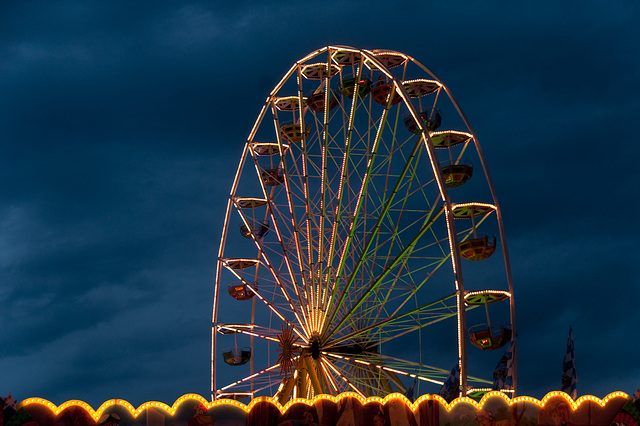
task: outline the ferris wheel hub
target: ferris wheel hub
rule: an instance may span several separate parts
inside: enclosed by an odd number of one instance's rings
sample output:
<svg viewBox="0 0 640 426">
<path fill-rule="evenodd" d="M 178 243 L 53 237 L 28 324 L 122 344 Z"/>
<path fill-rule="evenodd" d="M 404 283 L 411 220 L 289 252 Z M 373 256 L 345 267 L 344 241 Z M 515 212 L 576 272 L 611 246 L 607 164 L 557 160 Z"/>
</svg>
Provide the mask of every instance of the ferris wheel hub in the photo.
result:
<svg viewBox="0 0 640 426">
<path fill-rule="evenodd" d="M 310 341 L 311 345 L 310 351 L 313 359 L 318 359 L 320 356 L 320 350 L 321 352 L 320 345 L 319 335 L 313 335 Z"/>
</svg>

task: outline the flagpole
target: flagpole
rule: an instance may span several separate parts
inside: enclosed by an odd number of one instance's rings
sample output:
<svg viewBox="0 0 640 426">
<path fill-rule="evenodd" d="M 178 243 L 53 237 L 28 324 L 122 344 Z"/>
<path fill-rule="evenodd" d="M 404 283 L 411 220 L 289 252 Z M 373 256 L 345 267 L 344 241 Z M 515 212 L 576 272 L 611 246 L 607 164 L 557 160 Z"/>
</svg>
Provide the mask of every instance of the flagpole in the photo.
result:
<svg viewBox="0 0 640 426">
<path fill-rule="evenodd" d="M 568 394 L 575 400 L 577 399 L 577 376 L 575 362 L 575 355 L 572 331 L 572 327 L 570 326 L 566 352 L 564 357 L 563 364 L 561 388 L 562 391 Z"/>
</svg>

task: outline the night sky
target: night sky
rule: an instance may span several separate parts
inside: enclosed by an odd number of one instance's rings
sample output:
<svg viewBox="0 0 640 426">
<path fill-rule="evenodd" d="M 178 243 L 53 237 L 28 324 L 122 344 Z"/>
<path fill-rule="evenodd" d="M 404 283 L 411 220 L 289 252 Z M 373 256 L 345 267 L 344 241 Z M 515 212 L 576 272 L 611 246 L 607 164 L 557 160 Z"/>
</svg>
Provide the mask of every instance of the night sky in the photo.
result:
<svg viewBox="0 0 640 426">
<path fill-rule="evenodd" d="M 542 398 L 547 391 L 558 390 L 569 327 L 573 327 L 579 393 L 602 397 L 616 390 L 633 393 L 640 384 L 639 295 L 638 183 L 640 95 L 640 7 L 633 1 L 532 2 L 410 1 L 394 6 L 391 2 L 189 1 L 4 1 L 0 2 L 0 376 L 0 397 L 11 393 L 18 400 L 37 395 L 58 404 L 78 398 L 96 407 L 109 398 L 123 398 L 135 405 L 154 399 L 171 404 L 181 395 L 192 392 L 209 397 L 210 373 L 211 306 L 217 254 L 228 194 L 245 140 L 267 95 L 293 63 L 315 49 L 329 45 L 392 49 L 412 56 L 436 73 L 455 95 L 481 141 L 502 209 L 513 271 L 519 340 L 519 394 Z"/>
</svg>

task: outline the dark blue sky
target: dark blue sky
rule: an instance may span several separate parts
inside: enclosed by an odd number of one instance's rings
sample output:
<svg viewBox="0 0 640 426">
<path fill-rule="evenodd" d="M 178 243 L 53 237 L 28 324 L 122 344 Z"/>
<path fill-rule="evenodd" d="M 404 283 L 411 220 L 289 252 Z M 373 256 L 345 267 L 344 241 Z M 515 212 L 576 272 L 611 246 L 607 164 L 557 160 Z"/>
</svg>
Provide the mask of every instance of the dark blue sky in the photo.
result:
<svg viewBox="0 0 640 426">
<path fill-rule="evenodd" d="M 79 398 L 96 407 L 109 398 L 125 398 L 136 406 L 148 400 L 172 401 L 187 392 L 209 395 L 211 305 L 217 252 L 226 201 L 243 144 L 267 95 L 293 62 L 321 46 L 338 44 L 370 49 L 385 48 L 407 53 L 433 70 L 454 93 L 482 143 L 502 208 L 512 264 L 519 335 L 519 394 L 539 397 L 558 388 L 569 325 L 574 329 L 579 394 L 605 395 L 618 389 L 631 394 L 640 384 L 637 299 L 640 294 L 638 232 L 634 222 L 640 210 L 637 172 L 640 105 L 639 6 L 632 1 L 532 2 L 409 1 L 398 7 L 386 2 L 238 2 L 6 1 L 0 5 L 0 396 L 11 392 L 18 400 L 37 395 L 58 403 Z"/>
</svg>

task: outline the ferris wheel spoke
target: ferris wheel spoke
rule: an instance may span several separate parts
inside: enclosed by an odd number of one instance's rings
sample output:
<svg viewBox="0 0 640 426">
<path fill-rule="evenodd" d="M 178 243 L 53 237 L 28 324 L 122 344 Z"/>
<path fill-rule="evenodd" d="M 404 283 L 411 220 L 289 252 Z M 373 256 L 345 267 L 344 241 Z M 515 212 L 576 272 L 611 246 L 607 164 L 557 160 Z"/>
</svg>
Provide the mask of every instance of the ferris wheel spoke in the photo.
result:
<svg viewBox="0 0 640 426">
<path fill-rule="evenodd" d="M 353 96 L 348 116 L 348 120 L 346 128 L 342 161 L 336 174 L 339 178 L 336 199 L 336 204 L 334 210 L 334 217 L 327 256 L 327 279 L 332 278 L 332 271 L 334 266 L 331 261 L 334 257 L 336 250 L 336 241 L 340 232 L 340 228 L 344 222 L 343 203 L 345 192 L 349 187 L 346 183 L 348 178 L 349 168 L 349 164 L 351 160 L 352 141 L 354 133 L 355 112 L 359 102 L 360 96 Z M 327 283 L 322 299 L 322 306 L 325 307 L 329 304 L 329 295 L 333 295 L 338 284 L 339 279 L 334 279 L 332 283 Z M 363 58 L 361 58 L 357 68 L 356 83 L 353 90 L 357 93 L 363 67 Z M 339 271 L 340 266 L 336 267 Z M 323 318 L 323 321 L 327 318 Z"/>
<path fill-rule="evenodd" d="M 306 249 L 308 270 L 301 271 L 305 280 L 303 281 L 305 285 L 305 294 L 307 294 L 307 299 L 310 300 L 310 294 L 313 278 L 311 273 L 314 269 L 312 228 L 313 216 L 310 201 L 311 196 L 310 192 L 309 173 L 309 153 L 304 129 L 305 124 L 303 110 L 302 108 L 299 118 L 302 136 L 300 141 L 301 153 L 303 185 L 304 209 L 305 207 L 304 224 L 303 226 L 306 231 Z M 301 68 L 298 66 L 298 94 L 301 104 L 304 97 L 302 86 L 302 81 L 303 77 L 301 73 Z"/>
<path fill-rule="evenodd" d="M 265 306 L 279 318 L 289 327 L 302 339 L 306 342 L 308 342 L 308 339 L 305 334 L 304 330 L 300 330 L 300 326 L 286 318 L 279 308 L 274 304 L 266 300 L 263 296 L 258 290 L 255 285 L 249 283 L 237 274 L 238 278 L 248 290 L 252 292 Z"/>
<path fill-rule="evenodd" d="M 300 275 L 296 279 L 296 274 L 293 269 L 293 265 L 288 254 L 288 249 L 285 247 L 283 235 L 279 226 L 276 231 L 284 254 L 287 265 L 288 272 L 294 284 L 293 287 L 301 307 L 304 311 L 305 320 L 299 319 L 300 325 L 304 327 L 308 335 L 309 333 L 307 317 L 309 318 L 308 304 L 309 296 L 307 277 L 305 273 L 303 250 L 301 246 L 301 240 L 299 232 L 300 228 L 297 221 L 297 216 L 292 193 L 292 187 L 293 183 L 290 178 L 290 174 L 287 169 L 288 162 L 283 157 L 281 163 L 285 177 L 284 182 L 286 194 L 288 212 L 292 225 L 291 233 L 293 234 L 298 261 L 297 265 L 300 271 Z M 274 224 L 278 224 L 279 222 L 276 216 L 286 219 L 282 213 L 276 215 L 279 210 L 272 201 L 271 203 L 272 207 L 271 212 Z M 272 111 L 277 128 L 279 128 L 278 120 L 278 116 L 275 105 L 272 100 Z M 304 123 L 300 114 L 300 123 L 301 129 L 304 129 Z M 283 145 L 279 131 L 277 136 L 279 144 Z M 292 153 L 293 146 L 284 153 Z M 296 284 L 299 279 L 302 283 L 302 287 Z M 302 105 L 301 94 L 299 98 L 300 105 Z M 295 164 L 294 160 L 290 163 Z"/>
<path fill-rule="evenodd" d="M 437 384 L 442 385 L 450 373 L 450 370 L 445 369 L 399 358 L 383 354 L 380 354 L 378 358 L 381 364 L 388 368 L 394 369 L 398 374 L 407 375 L 413 378 L 412 374 L 416 376 L 419 380 L 430 382 Z"/>
<path fill-rule="evenodd" d="M 449 258 L 449 256 L 443 256 L 442 258 L 438 258 L 433 262 L 425 264 L 423 268 L 414 268 L 412 271 L 408 270 L 407 274 L 410 277 L 408 281 L 413 284 L 411 289 L 402 294 L 400 302 L 390 316 L 394 316 L 401 312 L 408 302 L 415 297 L 418 292 L 429 280 L 432 276 Z M 424 273 L 426 272 L 421 281 L 414 280 L 411 276 L 418 273 Z M 392 286 L 388 291 L 385 300 L 389 300 L 392 292 L 395 286 Z M 379 308 L 378 313 L 374 318 L 379 318 L 383 310 Z M 397 273 L 394 282 L 395 282 L 400 278 Z"/>
<path fill-rule="evenodd" d="M 282 334 L 281 330 L 272 329 L 252 324 L 226 324 L 218 323 L 216 326 L 216 330 L 221 334 L 244 334 L 262 339 L 266 341 L 279 342 L 278 336 Z"/>
<path fill-rule="evenodd" d="M 392 384 L 401 392 L 407 391 L 404 384 L 398 379 L 394 369 L 381 365 L 380 359 L 374 354 L 368 354 L 364 356 L 344 356 L 336 354 L 327 353 L 323 353 L 327 358 L 328 363 L 341 375 L 349 378 L 349 385 L 353 388 L 359 389 L 360 393 L 364 392 L 369 395 L 377 395 L 383 393 L 393 393 Z"/>
<path fill-rule="evenodd" d="M 350 247 L 354 238 L 354 234 L 357 229 L 355 225 L 357 223 L 359 215 L 362 210 L 363 203 L 366 193 L 369 180 L 370 172 L 375 160 L 377 151 L 377 147 L 380 141 L 382 134 L 380 130 L 382 127 L 381 125 L 376 134 L 374 143 L 367 163 L 367 167 L 358 196 L 352 220 L 350 224 L 350 228 L 349 233 L 344 244 L 344 248 L 338 262 L 337 273 L 335 280 L 334 288 L 338 287 Z M 337 312 L 337 307 L 341 304 L 345 294 L 353 282 L 353 278 L 347 282 L 336 303 L 334 300 L 335 290 L 332 294 L 328 306 L 328 312 L 331 312 L 323 326 L 324 331 L 333 320 Z M 351 276 L 355 275 L 362 264 L 362 258 L 354 267 Z M 389 110 L 385 108 L 382 115 L 383 122 Z"/>
<path fill-rule="evenodd" d="M 397 315 L 389 317 L 370 325 L 356 329 L 349 333 L 333 339 L 328 347 L 338 346 L 348 341 L 363 341 L 368 342 L 373 341 L 367 336 L 373 336 L 375 342 L 380 343 L 386 342 L 435 323 L 452 317 L 457 314 L 456 305 L 456 293 L 442 299 Z M 372 312 L 363 312 L 363 317 L 374 313 Z M 381 310 L 382 306 L 376 306 L 375 310 Z"/>
<path fill-rule="evenodd" d="M 442 256 L 429 259 L 419 256 L 420 250 L 414 245 L 408 252 L 404 259 L 391 278 L 388 282 L 380 286 L 380 291 L 386 287 L 386 293 L 381 297 L 375 292 L 369 294 L 375 294 L 374 298 L 369 298 L 367 305 L 370 307 L 368 311 L 363 311 L 359 314 L 361 318 L 368 318 L 368 323 L 374 323 L 381 318 L 388 317 L 394 317 L 400 314 L 408 303 L 413 300 L 421 289 L 429 280 L 433 275 L 450 257 L 449 253 L 443 253 Z M 418 261 L 423 264 L 421 267 L 408 267 L 409 261 Z M 420 274 L 420 280 L 414 279 L 414 276 Z M 436 242 L 429 245 L 435 245 L 439 243 Z"/>
<path fill-rule="evenodd" d="M 291 222 L 291 230 L 297 254 L 299 274 L 299 279 L 302 284 L 302 295 L 299 290 L 300 286 L 295 286 L 298 298 L 306 309 L 310 300 L 309 275 L 307 271 L 311 269 L 310 257 L 304 255 L 304 250 L 302 246 L 303 241 L 306 241 L 308 251 L 311 243 L 308 226 L 305 238 L 301 238 L 300 230 L 305 228 L 300 225 L 297 212 L 295 198 L 293 194 L 296 183 L 292 179 L 296 174 L 289 170 L 291 164 L 296 168 L 297 162 L 293 159 L 286 162 L 284 157 L 281 165 L 285 176 L 284 180 L 289 218 Z M 303 195 L 308 193 L 308 182 L 305 178 L 301 186 Z M 309 312 L 305 311 L 305 320 L 302 322 L 308 331 L 308 324 Z M 302 137 L 301 145 L 303 154 L 302 157 L 306 159 L 305 151 L 306 145 Z M 277 127 L 279 127 L 275 105 L 272 108 Z M 305 160 L 303 167 L 302 173 L 297 176 L 305 176 L 307 165 Z M 303 115 L 300 114 L 299 122 L 302 130 L 304 128 Z M 294 147 L 292 145 L 286 154 L 293 156 L 293 151 Z M 294 278 L 294 282 L 297 282 L 292 268 L 290 271 Z M 299 92 L 300 105 L 302 105 L 302 94 Z M 308 197 L 303 197 L 304 203 L 308 203 Z M 283 241 L 283 235 L 279 232 L 280 241 Z M 308 225 L 308 217 L 305 213 L 304 217 Z M 273 208 L 273 213 L 280 210 Z M 298 68 L 298 78 L 300 78 L 299 70 Z M 281 217 L 284 217 L 281 212 Z M 278 137 L 280 141 L 280 135 Z"/>
<path fill-rule="evenodd" d="M 281 385 L 282 379 L 279 374 L 279 370 L 280 364 L 274 364 L 258 372 L 231 383 L 217 390 L 216 393 L 219 396 L 234 396 L 239 394 L 251 396 L 265 389 L 271 388 Z"/>
<path fill-rule="evenodd" d="M 273 264 L 270 254 L 274 255 L 276 252 L 268 249 L 268 245 L 264 239 L 264 235 L 257 236 L 253 229 L 255 222 L 253 218 L 245 214 L 243 208 L 239 207 L 236 201 L 236 207 L 242 219 L 244 229 L 248 230 L 248 236 L 254 243 L 258 250 L 259 256 L 262 256 L 264 263 L 272 274 L 273 278 L 281 290 L 284 297 L 290 302 L 291 298 L 287 292 L 291 290 L 295 291 L 296 287 L 293 274 L 289 274 L 291 281 L 286 283 L 283 276 L 279 274 Z M 283 255 L 279 253 L 285 262 L 288 269 L 290 269 L 290 264 L 286 251 Z M 277 220 L 274 216 L 270 214 L 276 233 L 279 234 Z M 268 231 L 270 227 L 263 222 L 260 226 L 259 232 L 265 232 L 261 229 L 265 228 Z M 291 302 L 290 304 L 295 313 L 295 308 Z M 269 203 L 265 198 L 264 203 L 267 204 Z M 299 298 L 297 302 L 303 302 Z M 271 208 L 267 210 L 273 210 Z"/>
<path fill-rule="evenodd" d="M 288 209 L 289 213 L 293 219 L 292 227 L 289 231 L 293 236 L 298 254 L 298 267 L 299 271 L 298 280 L 305 283 L 314 278 L 310 272 L 312 265 L 308 266 L 304 266 L 304 260 L 310 260 L 309 256 L 303 254 L 304 250 L 301 243 L 309 238 L 305 233 L 305 238 L 300 238 L 301 233 L 298 231 L 304 227 L 298 224 L 295 219 L 298 218 L 295 198 L 291 196 L 292 192 L 291 189 L 294 184 L 292 176 L 301 176 L 303 173 L 288 172 L 288 178 L 286 181 L 288 188 L 288 201 L 289 205 Z M 299 298 L 305 306 L 305 323 L 312 321 L 316 307 L 314 303 L 314 295 L 310 288 L 310 283 L 302 285 L 302 291 L 297 293 Z M 279 239 L 282 243 L 282 249 L 286 250 L 287 248 L 284 243 L 286 239 L 281 230 L 278 233 Z M 312 205 L 312 200 L 304 200 L 302 205 Z M 280 209 L 273 208 L 274 214 Z M 309 328 L 313 329 L 313 324 L 308 324 Z M 296 274 L 291 270 L 290 274 Z M 292 160 L 293 165 L 297 164 Z M 305 206 L 305 210 L 310 207 Z M 301 187 L 303 189 L 304 183 Z"/>
<path fill-rule="evenodd" d="M 269 271 L 276 285 L 276 288 L 280 289 L 280 297 L 284 298 L 286 308 L 297 318 L 297 323 L 304 327 L 305 323 L 302 319 L 294 302 L 290 296 L 285 284 L 282 280 L 280 275 L 275 269 L 263 244 L 263 238 L 257 238 L 252 231 L 250 236 L 258 249 L 259 256 L 261 256 L 265 265 Z M 259 287 L 253 283 L 248 283 L 243 276 L 237 273 L 229 264 L 225 263 L 227 267 L 247 289 L 249 289 L 279 317 L 284 319 L 284 317 L 277 307 L 277 304 L 266 300 L 262 295 L 267 291 L 265 285 L 261 286 L 262 290 L 258 290 Z M 251 225 L 242 208 L 234 201 L 246 229 L 251 229 Z M 298 327 L 294 327 L 296 334 L 300 334 Z M 275 297 L 277 293 L 273 292 L 271 296 Z M 303 309 L 305 305 L 297 305 Z M 292 323 L 287 320 L 287 325 Z M 308 336 L 308 331 L 304 333 Z"/>
<path fill-rule="evenodd" d="M 419 290 L 428 282 L 431 277 L 449 258 L 449 253 L 441 249 L 442 255 L 423 253 L 427 249 L 441 246 L 438 240 L 431 243 L 409 246 L 403 259 L 389 276 L 371 295 L 359 310 L 360 314 L 357 317 L 362 325 L 362 319 L 366 319 L 370 324 L 375 323 L 382 314 L 386 316 L 393 316 L 401 312 L 406 303 L 413 299 Z M 347 301 L 346 306 L 355 305 L 360 298 L 366 296 L 364 292 L 367 287 L 363 287 L 361 291 L 354 291 L 352 297 Z M 390 253 L 386 258 L 378 257 L 381 262 L 388 263 L 387 260 L 393 259 Z M 386 289 L 386 293 L 380 292 Z M 419 279 L 414 278 L 419 275 Z M 393 304 L 388 303 L 393 300 Z M 385 309 L 380 309 L 381 305 Z"/>
<path fill-rule="evenodd" d="M 289 308 L 296 318 L 298 323 L 302 326 L 305 331 L 306 335 L 310 335 L 306 326 L 306 321 L 303 321 L 301 315 L 305 315 L 304 309 L 306 305 L 302 304 L 303 300 L 301 296 L 297 290 L 297 286 L 295 284 L 291 286 L 295 290 L 298 300 L 298 304 L 294 303 L 294 300 L 289 293 L 285 284 L 281 278 L 280 274 L 274 268 L 268 255 L 263 246 L 263 243 L 261 239 L 253 238 L 258 248 L 260 253 L 276 284 L 285 300 Z M 296 307 L 297 305 L 303 312 L 301 314 Z M 287 261 L 287 266 L 289 269 L 290 265 Z M 278 232 L 277 227 L 275 232 Z"/>
<path fill-rule="evenodd" d="M 389 373 L 439 385 L 443 385 L 450 372 L 449 370 L 428 365 L 405 360 L 386 355 L 378 354 L 368 354 L 364 356 L 347 356 L 329 353 L 323 353 L 324 356 L 336 359 L 356 365 L 367 366 L 371 368 Z M 469 376 L 470 381 L 478 385 L 483 385 L 492 384 L 493 382 L 485 379 Z"/>
<path fill-rule="evenodd" d="M 389 367 L 407 371 L 415 371 L 417 375 L 422 376 L 424 381 L 427 378 L 438 381 L 438 384 L 442 384 L 450 374 L 450 370 L 448 369 L 440 368 L 393 357 L 386 355 L 381 355 L 381 360 Z M 468 376 L 469 380 L 479 385 L 482 384 L 492 384 L 492 381 L 472 376 Z"/>
<path fill-rule="evenodd" d="M 329 134 L 330 100 L 332 93 L 329 82 L 330 76 L 326 76 L 322 81 L 324 84 L 324 110 L 322 128 L 322 151 L 320 178 L 320 203 L 318 215 L 319 219 L 317 266 L 317 273 L 313 274 L 312 279 L 312 304 L 311 309 L 317 312 L 321 312 L 325 274 L 325 227 L 327 224 L 327 199 L 330 195 L 329 190 L 328 166 L 329 144 L 330 139 Z M 315 315 L 313 319 L 312 329 L 317 332 L 323 319 L 320 315 Z M 331 68 L 331 56 L 328 52 L 327 57 L 327 69 Z"/>
<path fill-rule="evenodd" d="M 449 369 L 440 368 L 387 355 L 380 354 L 380 359 L 384 364 L 386 366 L 391 368 L 414 372 L 419 376 L 424 377 L 420 380 L 431 381 L 437 381 L 438 384 L 443 384 L 450 373 Z M 478 384 L 492 384 L 493 382 L 489 380 L 471 376 L 467 376 L 471 381 Z"/>
<path fill-rule="evenodd" d="M 433 222 L 444 212 L 444 208 L 440 208 L 423 226 L 422 228 L 398 255 L 371 285 L 359 300 L 352 306 L 338 323 L 326 334 L 325 338 L 330 338 L 350 317 L 355 311 L 366 299 L 374 290 L 376 290 L 382 281 L 391 271 L 391 270 L 403 260 L 405 255 L 409 252 L 422 236 L 430 227 Z"/>
<path fill-rule="evenodd" d="M 402 171 L 396 180 L 395 186 L 385 200 L 379 213 L 377 222 L 368 233 L 368 239 L 362 251 L 359 259 L 351 272 L 350 278 L 342 290 L 336 304 L 329 304 L 333 309 L 330 317 L 332 321 L 337 311 L 336 308 L 342 304 L 345 296 L 350 289 L 360 268 L 363 264 L 369 251 L 377 240 L 379 236 L 378 234 L 381 228 L 383 221 L 387 219 L 395 197 L 398 193 L 402 185 L 406 182 L 405 178 L 410 171 L 413 161 L 422 145 L 419 140 L 414 146 L 412 151 L 408 158 Z M 356 217 L 352 223 L 352 227 L 347 244 L 345 244 L 345 252 L 348 247 L 349 242 L 352 238 L 353 232 L 355 228 L 354 224 L 356 220 Z M 366 190 L 368 179 L 361 186 Z M 374 162 L 370 160 L 369 167 Z M 367 177 L 371 175 L 368 169 Z M 383 127 L 381 123 L 379 130 Z M 343 252 L 343 258 L 345 257 Z"/>
<path fill-rule="evenodd" d="M 338 378 L 347 386 L 347 390 L 353 391 L 359 394 L 360 396 L 365 397 L 361 390 L 353 381 L 353 375 L 346 375 L 342 372 L 332 363 L 327 361 L 325 364 L 332 373 Z"/>
<path fill-rule="evenodd" d="M 411 189 L 412 182 L 417 181 L 416 171 L 416 167 L 412 167 L 412 170 L 408 180 L 408 185 L 403 189 L 404 195 L 398 196 L 399 200 L 390 208 L 384 212 L 386 220 L 395 228 L 394 232 L 389 233 L 388 238 L 381 238 L 383 233 L 379 230 L 374 246 L 371 250 L 375 258 L 371 259 L 375 262 L 377 258 L 386 266 L 393 257 L 392 252 L 395 246 L 402 246 L 402 241 L 406 239 L 405 234 L 411 235 L 415 230 L 419 223 L 424 220 L 422 211 L 409 209 L 408 202 L 409 198 L 417 192 L 422 190 L 422 185 L 416 185 L 418 189 Z M 410 275 L 411 268 L 407 268 L 407 264 L 412 257 L 419 257 L 419 252 L 435 244 L 440 246 L 440 240 L 436 239 L 433 243 L 429 244 L 422 243 L 419 247 L 413 246 L 407 254 L 403 263 L 396 274 L 392 284 L 388 290 L 388 295 L 381 300 L 385 301 L 390 295 L 391 291 L 395 288 L 395 284 L 402 276 L 403 270 L 408 270 Z M 450 253 L 441 247 L 440 252 L 441 253 L 440 260 L 434 270 L 442 264 L 448 257 Z M 405 214 L 414 215 L 419 212 L 419 216 L 409 220 L 409 222 L 403 224 L 403 217 Z M 378 255 L 386 244 L 387 246 L 386 254 L 383 256 Z M 411 297 L 418 289 L 416 285 L 414 291 L 407 296 Z"/>
<path fill-rule="evenodd" d="M 328 164 L 328 149 L 330 138 L 329 128 L 330 110 L 330 101 L 332 94 L 329 82 L 330 77 L 327 76 L 321 81 L 324 89 L 324 107 L 322 127 L 322 157 L 321 162 L 322 166 L 320 176 L 320 198 L 320 233 L 318 255 L 319 262 L 321 262 L 323 257 L 324 226 L 325 226 L 326 214 L 327 193 L 326 188 L 329 180 L 327 172 Z M 331 67 L 331 60 L 330 55 L 327 55 L 327 67 Z"/>
<path fill-rule="evenodd" d="M 269 261 L 274 277 L 273 281 L 278 284 L 278 291 L 274 292 L 274 297 L 278 296 L 282 298 L 284 297 L 288 304 L 293 304 L 297 303 L 304 316 L 306 311 L 304 307 L 305 301 L 304 297 L 299 290 L 293 270 L 295 263 L 291 261 L 291 258 L 286 247 L 284 247 L 284 243 L 279 240 L 277 244 L 270 244 L 266 242 L 262 242 L 261 246 L 262 250 L 262 256 L 266 258 L 265 262 Z M 278 226 L 274 224 L 274 230 L 280 239 L 281 232 Z M 291 297 L 291 293 L 295 293 L 295 299 Z M 280 290 L 280 285 L 285 288 Z M 279 262 L 280 267 L 275 266 Z"/>
</svg>

